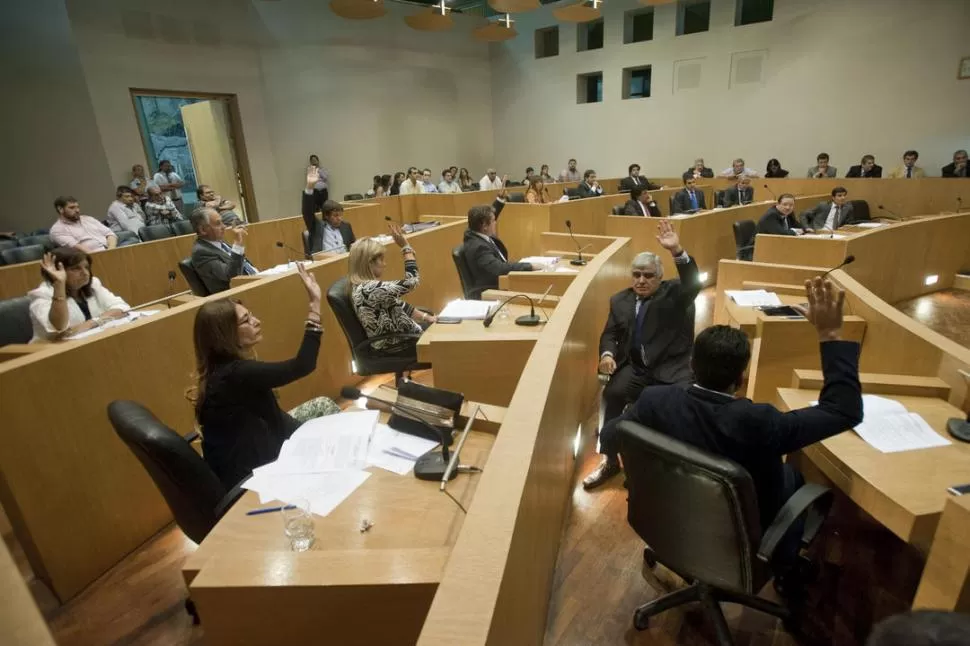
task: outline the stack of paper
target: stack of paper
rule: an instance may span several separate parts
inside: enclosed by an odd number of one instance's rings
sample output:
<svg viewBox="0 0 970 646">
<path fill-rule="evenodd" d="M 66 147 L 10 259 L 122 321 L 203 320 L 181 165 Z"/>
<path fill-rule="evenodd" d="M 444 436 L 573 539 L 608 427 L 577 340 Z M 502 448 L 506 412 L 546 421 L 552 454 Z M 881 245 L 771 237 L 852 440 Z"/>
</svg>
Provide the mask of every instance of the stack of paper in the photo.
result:
<svg viewBox="0 0 970 646">
<path fill-rule="evenodd" d="M 542 265 L 547 270 L 559 263 L 561 257 L 555 256 L 536 256 L 534 257 L 526 257 L 521 259 L 520 262 L 529 263 L 535 265 Z"/>
<path fill-rule="evenodd" d="M 79 340 L 96 335 L 106 330 L 125 325 L 140 318 L 156 314 L 162 310 L 143 310 L 139 311 L 131 311 L 124 317 L 106 322 L 99 327 L 92 328 L 65 338 L 73 340 Z"/>
<path fill-rule="evenodd" d="M 782 303 L 777 294 L 761 289 L 756 290 L 725 290 L 725 292 L 737 305 L 745 307 L 774 306 L 781 306 Z"/>
<path fill-rule="evenodd" d="M 886 223 L 880 222 L 860 222 L 862 223 L 857 223 L 853 225 L 859 228 L 877 228 L 881 227 L 886 226 Z"/>
<path fill-rule="evenodd" d="M 488 301 L 466 300 L 459 299 L 448 302 L 439 315 L 439 317 L 456 318 L 464 320 L 484 320 L 492 307 L 497 304 L 495 301 Z"/>
<path fill-rule="evenodd" d="M 934 431 L 919 414 L 908 412 L 906 408 L 897 401 L 873 395 L 863 395 L 864 421 L 855 428 L 856 433 L 870 445 L 882 452 L 887 453 L 943 446 L 949 445 L 951 442 Z"/>
<path fill-rule="evenodd" d="M 846 236 L 842 234 L 832 233 L 814 233 L 812 234 L 803 234 L 799 237 L 805 238 L 818 239 L 844 239 Z"/>
<path fill-rule="evenodd" d="M 280 264 L 270 268 L 258 272 L 258 275 L 263 276 L 269 276 L 283 274 L 291 270 L 296 269 L 297 261 L 291 261 L 291 262 Z M 303 261 L 302 264 L 307 265 L 310 261 Z"/>
<path fill-rule="evenodd" d="M 417 459 L 437 446 L 438 442 L 396 431 L 385 424 L 378 424 L 372 437 L 367 458 L 368 465 L 378 467 L 402 475 L 406 474 L 411 471 Z"/>
<path fill-rule="evenodd" d="M 554 271 L 557 273 L 574 273 L 572 274 L 578 273 L 578 270 L 563 266 L 557 266 Z"/>
</svg>

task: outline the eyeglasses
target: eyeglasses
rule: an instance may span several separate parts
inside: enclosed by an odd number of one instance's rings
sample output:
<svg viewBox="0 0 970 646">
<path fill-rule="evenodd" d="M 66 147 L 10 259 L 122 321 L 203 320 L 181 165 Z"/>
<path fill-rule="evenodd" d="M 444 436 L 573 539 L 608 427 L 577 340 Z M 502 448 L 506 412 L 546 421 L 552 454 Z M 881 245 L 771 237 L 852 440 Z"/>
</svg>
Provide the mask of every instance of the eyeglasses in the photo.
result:
<svg viewBox="0 0 970 646">
<path fill-rule="evenodd" d="M 652 272 L 644 272 L 633 270 L 632 275 L 633 279 L 637 280 L 643 278 L 649 280 L 657 277 L 657 274 Z"/>
</svg>

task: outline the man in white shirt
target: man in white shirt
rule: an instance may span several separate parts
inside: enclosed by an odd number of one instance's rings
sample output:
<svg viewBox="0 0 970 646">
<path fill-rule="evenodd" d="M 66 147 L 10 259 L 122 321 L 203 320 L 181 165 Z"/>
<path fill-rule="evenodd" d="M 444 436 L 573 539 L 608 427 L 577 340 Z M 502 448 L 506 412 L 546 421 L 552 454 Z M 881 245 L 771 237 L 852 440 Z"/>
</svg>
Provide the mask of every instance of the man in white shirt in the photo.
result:
<svg viewBox="0 0 970 646">
<path fill-rule="evenodd" d="M 497 177 L 497 171 L 493 168 L 489 168 L 487 171 L 485 176 L 479 181 L 479 190 L 498 190 L 503 188 L 504 182 Z"/>
<path fill-rule="evenodd" d="M 145 214 L 135 198 L 134 191 L 128 186 L 119 186 L 116 191 L 116 200 L 108 207 L 106 220 L 110 229 L 117 233 L 128 231 L 137 234 L 140 228 L 146 225 Z"/>
<path fill-rule="evenodd" d="M 570 159 L 568 162 L 568 167 L 559 173 L 558 181 L 561 182 L 580 181 L 581 177 L 577 167 L 577 163 L 576 159 Z"/>
<path fill-rule="evenodd" d="M 427 168 L 422 171 L 422 177 L 421 181 L 422 185 L 422 193 L 437 193 L 438 189 L 432 181 L 432 174 L 430 169 Z"/>
<path fill-rule="evenodd" d="M 733 162 L 731 167 L 721 172 L 720 177 L 730 178 L 736 180 L 743 176 L 755 178 L 760 177 L 758 172 L 745 166 L 745 161 L 741 158 L 736 158 Z"/>
<path fill-rule="evenodd" d="M 424 192 L 422 182 L 416 167 L 410 167 L 408 170 L 408 177 L 401 183 L 399 193 L 402 195 L 419 194 Z"/>
<path fill-rule="evenodd" d="M 453 172 L 449 169 L 445 169 L 442 173 L 442 180 L 438 187 L 438 192 L 443 193 L 458 193 L 462 192 L 459 184 L 454 178 Z"/>
<path fill-rule="evenodd" d="M 161 190 L 171 198 L 176 207 L 180 212 L 184 211 L 184 206 L 181 189 L 184 184 L 183 180 L 178 174 L 174 172 L 171 162 L 167 160 L 161 160 L 159 164 L 159 171 L 153 176 L 153 183 L 158 186 Z"/>
</svg>

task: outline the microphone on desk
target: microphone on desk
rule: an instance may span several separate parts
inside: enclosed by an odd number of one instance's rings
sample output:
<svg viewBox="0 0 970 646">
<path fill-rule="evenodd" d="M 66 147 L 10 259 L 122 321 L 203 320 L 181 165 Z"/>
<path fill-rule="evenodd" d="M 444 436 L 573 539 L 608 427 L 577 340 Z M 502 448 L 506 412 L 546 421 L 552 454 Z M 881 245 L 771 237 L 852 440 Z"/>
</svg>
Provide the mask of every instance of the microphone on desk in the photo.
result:
<svg viewBox="0 0 970 646">
<path fill-rule="evenodd" d="M 958 207 L 957 213 L 963 212 L 962 211 L 962 200 L 961 196 L 956 196 L 956 200 Z"/>
<path fill-rule="evenodd" d="M 772 191 L 767 183 L 766 182 L 763 186 L 772 196 L 775 201 L 777 202 L 777 195 Z"/>
<path fill-rule="evenodd" d="M 850 254 L 838 265 L 830 269 L 823 274 L 822 274 L 821 278 L 825 278 L 828 274 L 834 271 L 854 262 L 855 256 Z"/>
<path fill-rule="evenodd" d="M 529 300 L 531 308 L 530 314 L 521 316 L 515 319 L 515 324 L 526 326 L 537 326 L 541 322 L 539 317 L 535 313 L 535 303 L 532 298 L 525 294 L 519 293 L 511 296 L 502 301 L 498 307 L 487 315 L 483 322 L 484 327 L 488 328 L 491 324 L 498 313 L 505 305 L 513 299 L 519 297 L 525 298 Z M 551 283 L 539 299 L 540 303 L 544 300 L 545 296 L 551 291 L 553 285 Z"/>
<path fill-rule="evenodd" d="M 881 204 L 879 204 L 878 207 L 879 210 L 884 211 L 889 214 L 894 218 L 898 220 L 904 219 L 897 214 L 890 210 L 886 208 Z"/>
<path fill-rule="evenodd" d="M 275 243 L 278 248 L 284 248 L 291 252 L 302 255 L 304 259 L 308 260 L 312 259 L 310 255 L 303 252 L 302 254 L 295 249 L 286 244 L 282 241 L 278 241 Z M 291 259 L 287 262 L 296 262 Z"/>
<path fill-rule="evenodd" d="M 565 222 L 565 224 L 573 241 L 577 248 L 578 258 L 570 261 L 570 264 L 577 266 L 585 266 L 588 262 L 582 258 L 582 250 L 581 246 L 575 238 L 572 229 L 571 224 L 571 220 L 567 219 Z"/>
<path fill-rule="evenodd" d="M 450 458 L 449 446 L 453 443 L 452 433 L 447 429 L 434 425 L 423 417 L 425 411 L 385 400 L 369 395 L 363 394 L 360 389 L 352 387 L 343 387 L 340 392 L 341 397 L 353 400 L 363 397 L 368 401 L 385 407 L 391 412 L 417 422 L 428 429 L 439 438 L 441 445 L 441 453 L 431 450 L 417 459 L 414 468 L 415 477 L 419 479 L 440 481 L 447 471 Z M 457 476 L 457 470 L 453 470 L 450 476 L 451 480 Z"/>
</svg>

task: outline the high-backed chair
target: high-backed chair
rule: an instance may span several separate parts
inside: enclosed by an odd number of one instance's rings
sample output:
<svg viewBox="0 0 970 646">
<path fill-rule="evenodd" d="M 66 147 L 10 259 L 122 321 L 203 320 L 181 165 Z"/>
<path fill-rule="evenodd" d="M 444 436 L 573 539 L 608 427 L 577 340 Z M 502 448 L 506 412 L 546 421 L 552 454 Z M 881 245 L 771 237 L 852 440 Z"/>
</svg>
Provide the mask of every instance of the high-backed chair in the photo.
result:
<svg viewBox="0 0 970 646">
<path fill-rule="evenodd" d="M 20 246 L 25 247 L 35 245 L 41 245 L 48 251 L 52 251 L 56 246 L 48 233 L 43 234 L 35 234 L 21 237 L 18 242 Z"/>
<path fill-rule="evenodd" d="M 11 344 L 29 343 L 33 335 L 33 330 L 29 312 L 30 298 L 25 296 L 0 300 L 0 346 Z"/>
<path fill-rule="evenodd" d="M 35 245 L 21 246 L 5 249 L 0 252 L 0 256 L 3 260 L 3 264 L 10 265 L 34 261 L 42 259 L 47 249 L 41 244 L 33 244 Z"/>
<path fill-rule="evenodd" d="M 736 245 L 736 259 L 749 261 L 753 259 L 754 245 L 757 228 L 757 224 L 752 220 L 743 220 L 734 222 L 732 226 Z"/>
<path fill-rule="evenodd" d="M 714 201 L 714 206 L 725 206 L 725 196 L 727 192 L 726 190 L 715 190 L 713 195 Z"/>
<path fill-rule="evenodd" d="M 327 300 L 344 333 L 356 366 L 356 373 L 361 376 L 368 376 L 378 374 L 395 373 L 396 382 L 400 382 L 405 372 L 432 367 L 427 363 L 418 363 L 415 346 L 411 346 L 409 350 L 391 354 L 387 354 L 373 348 L 373 343 L 380 340 L 401 339 L 417 342 L 420 334 L 388 333 L 369 338 L 359 321 L 353 307 L 349 290 L 349 280 L 345 276 L 331 285 L 327 291 Z"/>
<path fill-rule="evenodd" d="M 470 270 L 468 266 L 465 258 L 463 245 L 458 245 L 452 249 L 452 257 L 458 273 L 464 299 L 473 300 L 478 297 L 469 290 L 473 283 Z"/>
<path fill-rule="evenodd" d="M 577 199 L 581 199 L 577 188 L 566 188 L 564 193 L 568 198 L 570 200 Z"/>
<path fill-rule="evenodd" d="M 175 232 L 175 235 L 184 235 L 193 234 L 194 232 L 192 225 L 190 220 L 182 220 L 174 222 L 172 226 Z"/>
<path fill-rule="evenodd" d="M 848 203 L 852 205 L 852 219 L 847 223 L 866 222 L 871 221 L 870 209 L 867 200 L 850 200 Z"/>
<path fill-rule="evenodd" d="M 362 194 L 353 193 L 355 194 L 345 194 L 344 197 L 344 201 L 351 201 L 360 200 L 364 199 Z"/>
<path fill-rule="evenodd" d="M 643 557 L 651 567 L 659 562 L 690 584 L 639 607 L 634 614 L 634 625 L 639 631 L 647 628 L 649 617 L 689 602 L 700 602 L 714 626 L 719 646 L 734 644 L 718 602 L 738 603 L 789 621 L 791 616 L 787 607 L 755 596 L 772 577 L 771 566 L 776 549 L 789 530 L 804 517 L 803 546 L 813 540 L 832 502 L 832 491 L 817 484 L 805 484 L 787 501 L 766 531 L 761 530 L 756 492 L 750 474 L 738 464 L 632 422 L 619 423 L 619 444 L 628 486 L 628 522 L 648 546 Z"/>
<path fill-rule="evenodd" d="M 480 188 L 480 183 L 476 182 L 472 182 L 471 185 L 471 190 L 476 191 L 482 190 Z"/>
<path fill-rule="evenodd" d="M 526 201 L 524 193 L 520 192 L 513 192 L 508 194 L 508 201 L 511 202 L 523 203 Z"/>
<path fill-rule="evenodd" d="M 204 297 L 210 294 L 204 282 L 198 274 L 193 265 L 190 258 L 186 258 L 179 261 L 178 266 L 190 289 L 194 295 Z"/>
<path fill-rule="evenodd" d="M 304 230 L 301 235 L 304 251 L 307 258 L 311 257 L 312 253 L 311 249 L 310 236 L 308 231 Z"/>
<path fill-rule="evenodd" d="M 137 235 L 144 241 L 150 241 L 162 239 L 174 236 L 174 230 L 170 224 L 160 224 L 141 227 Z"/>
</svg>

